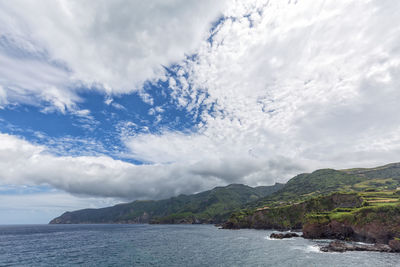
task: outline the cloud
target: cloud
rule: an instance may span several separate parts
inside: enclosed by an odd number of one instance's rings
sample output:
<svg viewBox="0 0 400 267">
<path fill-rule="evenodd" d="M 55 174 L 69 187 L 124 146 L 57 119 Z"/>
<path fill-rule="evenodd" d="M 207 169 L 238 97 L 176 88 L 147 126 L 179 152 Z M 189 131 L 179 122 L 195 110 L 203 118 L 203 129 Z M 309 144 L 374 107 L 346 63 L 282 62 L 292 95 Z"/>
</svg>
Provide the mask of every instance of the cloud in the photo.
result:
<svg viewBox="0 0 400 267">
<path fill-rule="evenodd" d="M 284 157 L 297 162 L 308 170 L 323 167 L 334 167 L 369 166 L 399 160 L 399 117 L 391 115 L 400 113 L 399 99 L 400 33 L 399 18 L 396 12 L 400 5 L 397 1 L 370 1 L 366 2 L 350 1 L 321 2 L 317 4 L 313 1 L 237 1 L 224 11 L 224 17 L 201 47 L 193 60 L 184 62 L 178 67 L 177 77 L 170 77 L 170 86 L 178 99 L 189 112 L 196 106 L 205 108 L 201 115 L 202 121 L 198 132 L 210 138 L 206 143 L 200 138 L 182 142 L 184 147 L 178 147 L 178 151 L 186 151 L 201 142 L 201 147 L 218 144 L 210 154 L 218 153 L 224 157 L 250 151 L 259 158 L 270 159 Z M 163 146 L 159 145 L 155 150 L 160 155 L 169 155 L 170 150 L 160 151 Z M 192 153 L 199 157 L 207 157 L 207 153 L 200 149 Z M 134 152 L 145 150 L 139 146 L 130 146 Z M 206 91 L 206 100 L 198 103 L 198 96 L 204 96 Z M 176 143 L 175 139 L 165 138 L 165 142 Z M 188 158 L 194 155 L 184 155 Z"/>
<path fill-rule="evenodd" d="M 4 170 L 0 173 L 0 184 L 7 185 L 45 185 L 77 195 L 86 196 L 116 197 L 127 200 L 138 199 L 158 199 L 165 198 L 183 193 L 193 193 L 205 190 L 215 186 L 238 182 L 246 182 L 266 184 L 273 182 L 275 177 L 264 175 L 275 171 L 280 172 L 280 166 L 268 166 L 269 162 L 259 161 L 248 161 L 245 157 L 242 161 L 237 156 L 231 159 L 207 160 L 188 162 L 183 161 L 170 164 L 137 165 L 103 156 L 81 156 L 77 157 L 52 155 L 47 151 L 46 147 L 32 144 L 17 137 L 5 134 L 0 134 L 0 169 Z"/>
<path fill-rule="evenodd" d="M 39 24 L 49 27 L 39 36 L 51 59 L 62 59 L 74 79 L 92 83 L 98 82 L 113 93 L 122 93 L 128 87 L 159 76 L 157 66 L 176 61 L 168 81 L 174 103 L 191 114 L 198 114 L 201 122 L 190 130 L 178 132 L 173 129 L 161 129 L 157 134 L 146 131 L 138 132 L 132 122 L 120 122 L 121 138 L 127 149 L 125 156 L 146 163 L 137 165 L 103 156 L 56 156 L 48 152 L 49 148 L 32 144 L 14 136 L 1 134 L 0 159 L 0 180 L 6 184 L 45 184 L 74 194 L 98 196 L 119 197 L 127 199 L 163 198 L 182 193 L 191 193 L 230 183 L 245 183 L 251 185 L 264 185 L 286 180 L 297 173 L 324 167 L 339 168 L 373 166 L 399 160 L 400 150 L 400 97 L 399 65 L 400 61 L 400 20 L 396 11 L 400 8 L 399 1 L 307 1 L 235 1 L 225 9 L 221 21 L 212 31 L 211 36 L 204 36 L 210 21 L 218 12 L 214 13 L 200 24 L 202 29 L 189 23 L 182 26 L 188 19 L 205 13 L 211 5 L 197 12 L 198 6 L 184 3 L 182 9 L 172 11 L 181 22 L 162 15 L 168 6 L 137 8 L 138 15 L 130 20 L 124 14 L 113 20 L 121 2 L 107 5 L 98 1 L 92 12 L 85 4 L 81 8 L 90 15 L 75 21 L 74 2 L 64 3 L 73 16 L 66 19 L 67 11 L 58 11 L 62 22 L 54 18 L 56 26 L 48 26 L 44 21 L 33 22 L 28 30 L 37 29 Z M 70 31 L 70 36 L 61 36 L 52 28 L 61 25 Z M 96 9 L 104 8 L 109 17 L 90 16 Z M 148 103 L 155 103 L 153 96 L 146 91 L 139 94 Z M 179 62 L 186 51 L 192 51 L 197 55 Z M 50 40 L 46 33 L 54 33 L 55 41 Z M 62 43 L 72 43 L 70 47 L 63 47 Z M 147 39 L 158 34 L 160 39 Z M 59 2 L 52 2 L 56 11 Z M 107 104 L 112 104 L 111 92 Z M 82 44 L 89 49 L 78 49 Z M 152 49 L 155 56 L 147 54 Z M 57 43 L 61 50 L 54 48 Z"/>
<path fill-rule="evenodd" d="M 64 113 L 69 109 L 75 109 L 75 103 L 81 99 L 76 95 L 76 91 L 67 89 L 74 83 L 70 79 L 67 71 L 43 59 L 36 58 L 39 52 L 33 50 L 23 58 L 12 54 L 10 50 L 18 48 L 12 47 L 4 50 L 5 44 L 0 42 L 0 60 L 2 63 L 0 66 L 0 84 L 2 88 L 1 99 L 1 104 L 3 107 L 9 104 L 23 104 L 38 105 L 38 103 L 44 102 L 44 107 L 48 107 L 52 109 L 56 109 Z M 6 38 L 2 34 L 0 29 L 0 37 Z M 22 54 L 22 51 L 17 52 Z"/>
<path fill-rule="evenodd" d="M 400 152 L 399 117 L 389 114 L 400 114 L 399 72 L 400 54 L 398 48 L 400 27 L 390 22 L 399 20 L 395 11 L 400 4 L 394 1 L 383 3 L 375 0 L 365 3 L 342 1 L 336 3 L 304 1 L 287 2 L 277 1 L 243 3 L 238 1 L 224 12 L 224 17 L 214 30 L 210 39 L 204 41 L 195 58 L 184 62 L 173 69 L 177 75 L 169 78 L 170 87 L 177 102 L 189 112 L 201 110 L 201 123 L 191 132 L 164 131 L 158 134 L 147 133 L 124 137 L 124 141 L 134 158 L 153 164 L 187 164 L 189 174 L 217 177 L 229 182 L 243 182 L 251 185 L 268 184 L 274 181 L 282 181 L 297 173 L 322 168 L 342 168 L 362 166 L 366 167 L 398 161 Z"/>
<path fill-rule="evenodd" d="M 143 82 L 164 76 L 163 67 L 179 61 L 194 52 L 200 42 L 206 36 L 211 23 L 218 17 L 225 1 L 185 1 L 181 0 L 163 1 L 154 1 L 150 4 L 139 1 L 42 1 L 36 2 L 15 0 L 11 2 L 1 2 L 0 7 L 0 83 L 12 102 L 33 103 L 39 99 L 62 111 L 73 108 L 78 100 L 76 88 L 88 87 L 105 91 L 110 94 L 126 93 L 141 89 Z"/>
<path fill-rule="evenodd" d="M 4 107 L 7 103 L 7 94 L 5 90 L 4 90 L 2 86 L 0 86 L 0 109 L 4 108 Z"/>
</svg>

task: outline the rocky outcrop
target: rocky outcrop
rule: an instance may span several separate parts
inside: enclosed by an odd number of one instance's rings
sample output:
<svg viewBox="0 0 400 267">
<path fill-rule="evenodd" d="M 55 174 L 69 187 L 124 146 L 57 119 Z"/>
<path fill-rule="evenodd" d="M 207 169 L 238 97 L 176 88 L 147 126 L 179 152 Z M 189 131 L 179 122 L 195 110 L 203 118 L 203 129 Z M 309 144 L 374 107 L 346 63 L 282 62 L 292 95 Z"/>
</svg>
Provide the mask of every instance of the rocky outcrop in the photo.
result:
<svg viewBox="0 0 400 267">
<path fill-rule="evenodd" d="M 321 251 L 326 252 L 336 252 L 357 251 L 363 251 L 382 252 L 397 252 L 388 245 L 384 244 L 358 244 L 345 242 L 337 240 L 334 241 L 330 242 L 329 245 L 321 248 Z"/>
<path fill-rule="evenodd" d="M 325 247 L 322 251 L 336 251 L 363 250 L 372 251 L 395 252 L 400 252 L 400 206 L 381 206 L 360 208 L 350 213 L 339 216 L 337 215 L 332 219 L 329 215 L 317 216 L 310 216 L 305 224 L 303 228 L 303 237 L 313 239 L 335 239 L 349 241 L 360 241 L 375 244 L 374 246 L 344 243 L 339 241 L 332 242 L 329 246 Z"/>
<path fill-rule="evenodd" d="M 328 239 L 349 240 L 362 242 L 377 243 L 388 244 L 390 240 L 394 237 L 395 233 L 386 225 L 376 222 L 372 222 L 366 225 L 359 225 L 353 224 L 346 222 L 340 222 L 333 220 L 328 223 L 324 224 L 313 223 L 311 224 L 305 224 L 303 228 L 303 237 L 311 239 Z"/>
<path fill-rule="evenodd" d="M 295 233 L 272 233 L 270 236 L 270 238 L 277 239 L 283 239 L 288 238 L 299 237 L 299 235 Z"/>
<path fill-rule="evenodd" d="M 390 247 L 393 252 L 400 252 L 400 241 L 397 237 L 396 239 L 393 239 L 389 241 L 389 245 Z"/>
<path fill-rule="evenodd" d="M 324 238 L 329 239 L 333 239 L 346 240 L 352 238 L 354 239 L 355 234 L 353 228 L 349 225 L 335 221 L 331 221 L 328 223 L 306 223 L 303 227 L 303 237 L 311 239 L 322 239 Z"/>
</svg>

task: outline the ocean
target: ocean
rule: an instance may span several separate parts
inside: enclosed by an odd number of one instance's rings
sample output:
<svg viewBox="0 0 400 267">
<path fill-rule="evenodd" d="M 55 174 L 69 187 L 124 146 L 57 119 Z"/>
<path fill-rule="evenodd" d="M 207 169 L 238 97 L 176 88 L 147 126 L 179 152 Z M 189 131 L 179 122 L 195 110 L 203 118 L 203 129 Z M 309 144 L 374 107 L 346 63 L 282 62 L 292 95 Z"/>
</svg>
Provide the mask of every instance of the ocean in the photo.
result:
<svg viewBox="0 0 400 267">
<path fill-rule="evenodd" d="M 298 238 L 279 240 L 270 240 L 269 235 L 274 231 L 260 230 L 223 230 L 211 225 L 14 225 L 10 226 L 2 225 L 0 229 L 0 266 L 326 266 L 400 266 L 400 254 L 395 254 L 371 252 L 324 253 L 319 251 L 319 246 L 327 244 L 329 240 L 321 240 L 315 241 Z"/>
</svg>

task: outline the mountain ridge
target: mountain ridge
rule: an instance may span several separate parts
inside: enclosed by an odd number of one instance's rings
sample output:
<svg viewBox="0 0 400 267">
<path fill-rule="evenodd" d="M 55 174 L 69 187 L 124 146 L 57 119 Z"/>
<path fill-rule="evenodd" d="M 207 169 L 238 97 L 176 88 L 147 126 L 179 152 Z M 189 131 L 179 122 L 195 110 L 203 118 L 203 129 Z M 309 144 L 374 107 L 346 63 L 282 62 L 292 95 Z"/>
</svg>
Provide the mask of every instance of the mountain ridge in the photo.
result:
<svg viewBox="0 0 400 267">
<path fill-rule="evenodd" d="M 97 209 L 86 209 L 65 213 L 51 221 L 52 224 L 67 223 L 220 223 L 224 222 L 241 210 L 245 210 L 249 214 L 254 213 L 257 208 L 273 207 L 298 203 L 311 198 L 329 194 L 335 192 L 359 192 L 367 190 L 394 190 L 400 187 L 400 163 L 393 163 L 371 168 L 358 168 L 338 170 L 330 169 L 321 169 L 308 173 L 299 174 L 290 179 L 286 184 L 277 184 L 270 186 L 251 187 L 240 184 L 233 184 L 223 187 L 219 187 L 192 195 L 182 195 L 161 200 L 139 200 L 128 203 L 122 203 L 114 206 Z"/>
<path fill-rule="evenodd" d="M 180 194 L 182 195 L 161 200 L 138 200 L 128 203 L 122 203 L 114 206 L 97 209 L 86 209 L 69 212 L 66 212 L 60 216 L 50 221 L 50 224 L 94 223 L 220 223 L 227 219 L 233 211 L 239 208 L 244 204 L 255 200 L 277 191 L 285 185 L 277 183 L 275 185 L 267 186 L 252 187 L 240 184 L 233 184 L 223 187 L 216 187 L 210 190 L 190 195 Z"/>
</svg>

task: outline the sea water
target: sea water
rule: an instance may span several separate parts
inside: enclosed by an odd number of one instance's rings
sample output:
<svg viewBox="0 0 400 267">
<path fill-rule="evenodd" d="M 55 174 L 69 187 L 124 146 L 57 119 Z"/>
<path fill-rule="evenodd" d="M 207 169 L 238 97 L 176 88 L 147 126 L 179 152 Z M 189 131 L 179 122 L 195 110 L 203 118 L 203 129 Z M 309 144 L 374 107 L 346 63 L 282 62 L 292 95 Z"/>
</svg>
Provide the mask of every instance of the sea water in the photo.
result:
<svg viewBox="0 0 400 267">
<path fill-rule="evenodd" d="M 0 226 L 0 266 L 326 266 L 400 266 L 400 254 L 396 254 L 373 252 L 360 252 L 328 253 L 320 252 L 319 247 L 328 244 L 328 240 L 313 241 L 300 238 L 277 240 L 268 238 L 272 231 L 256 230 L 223 230 L 211 225 L 16 225 L 12 226 Z"/>
</svg>

